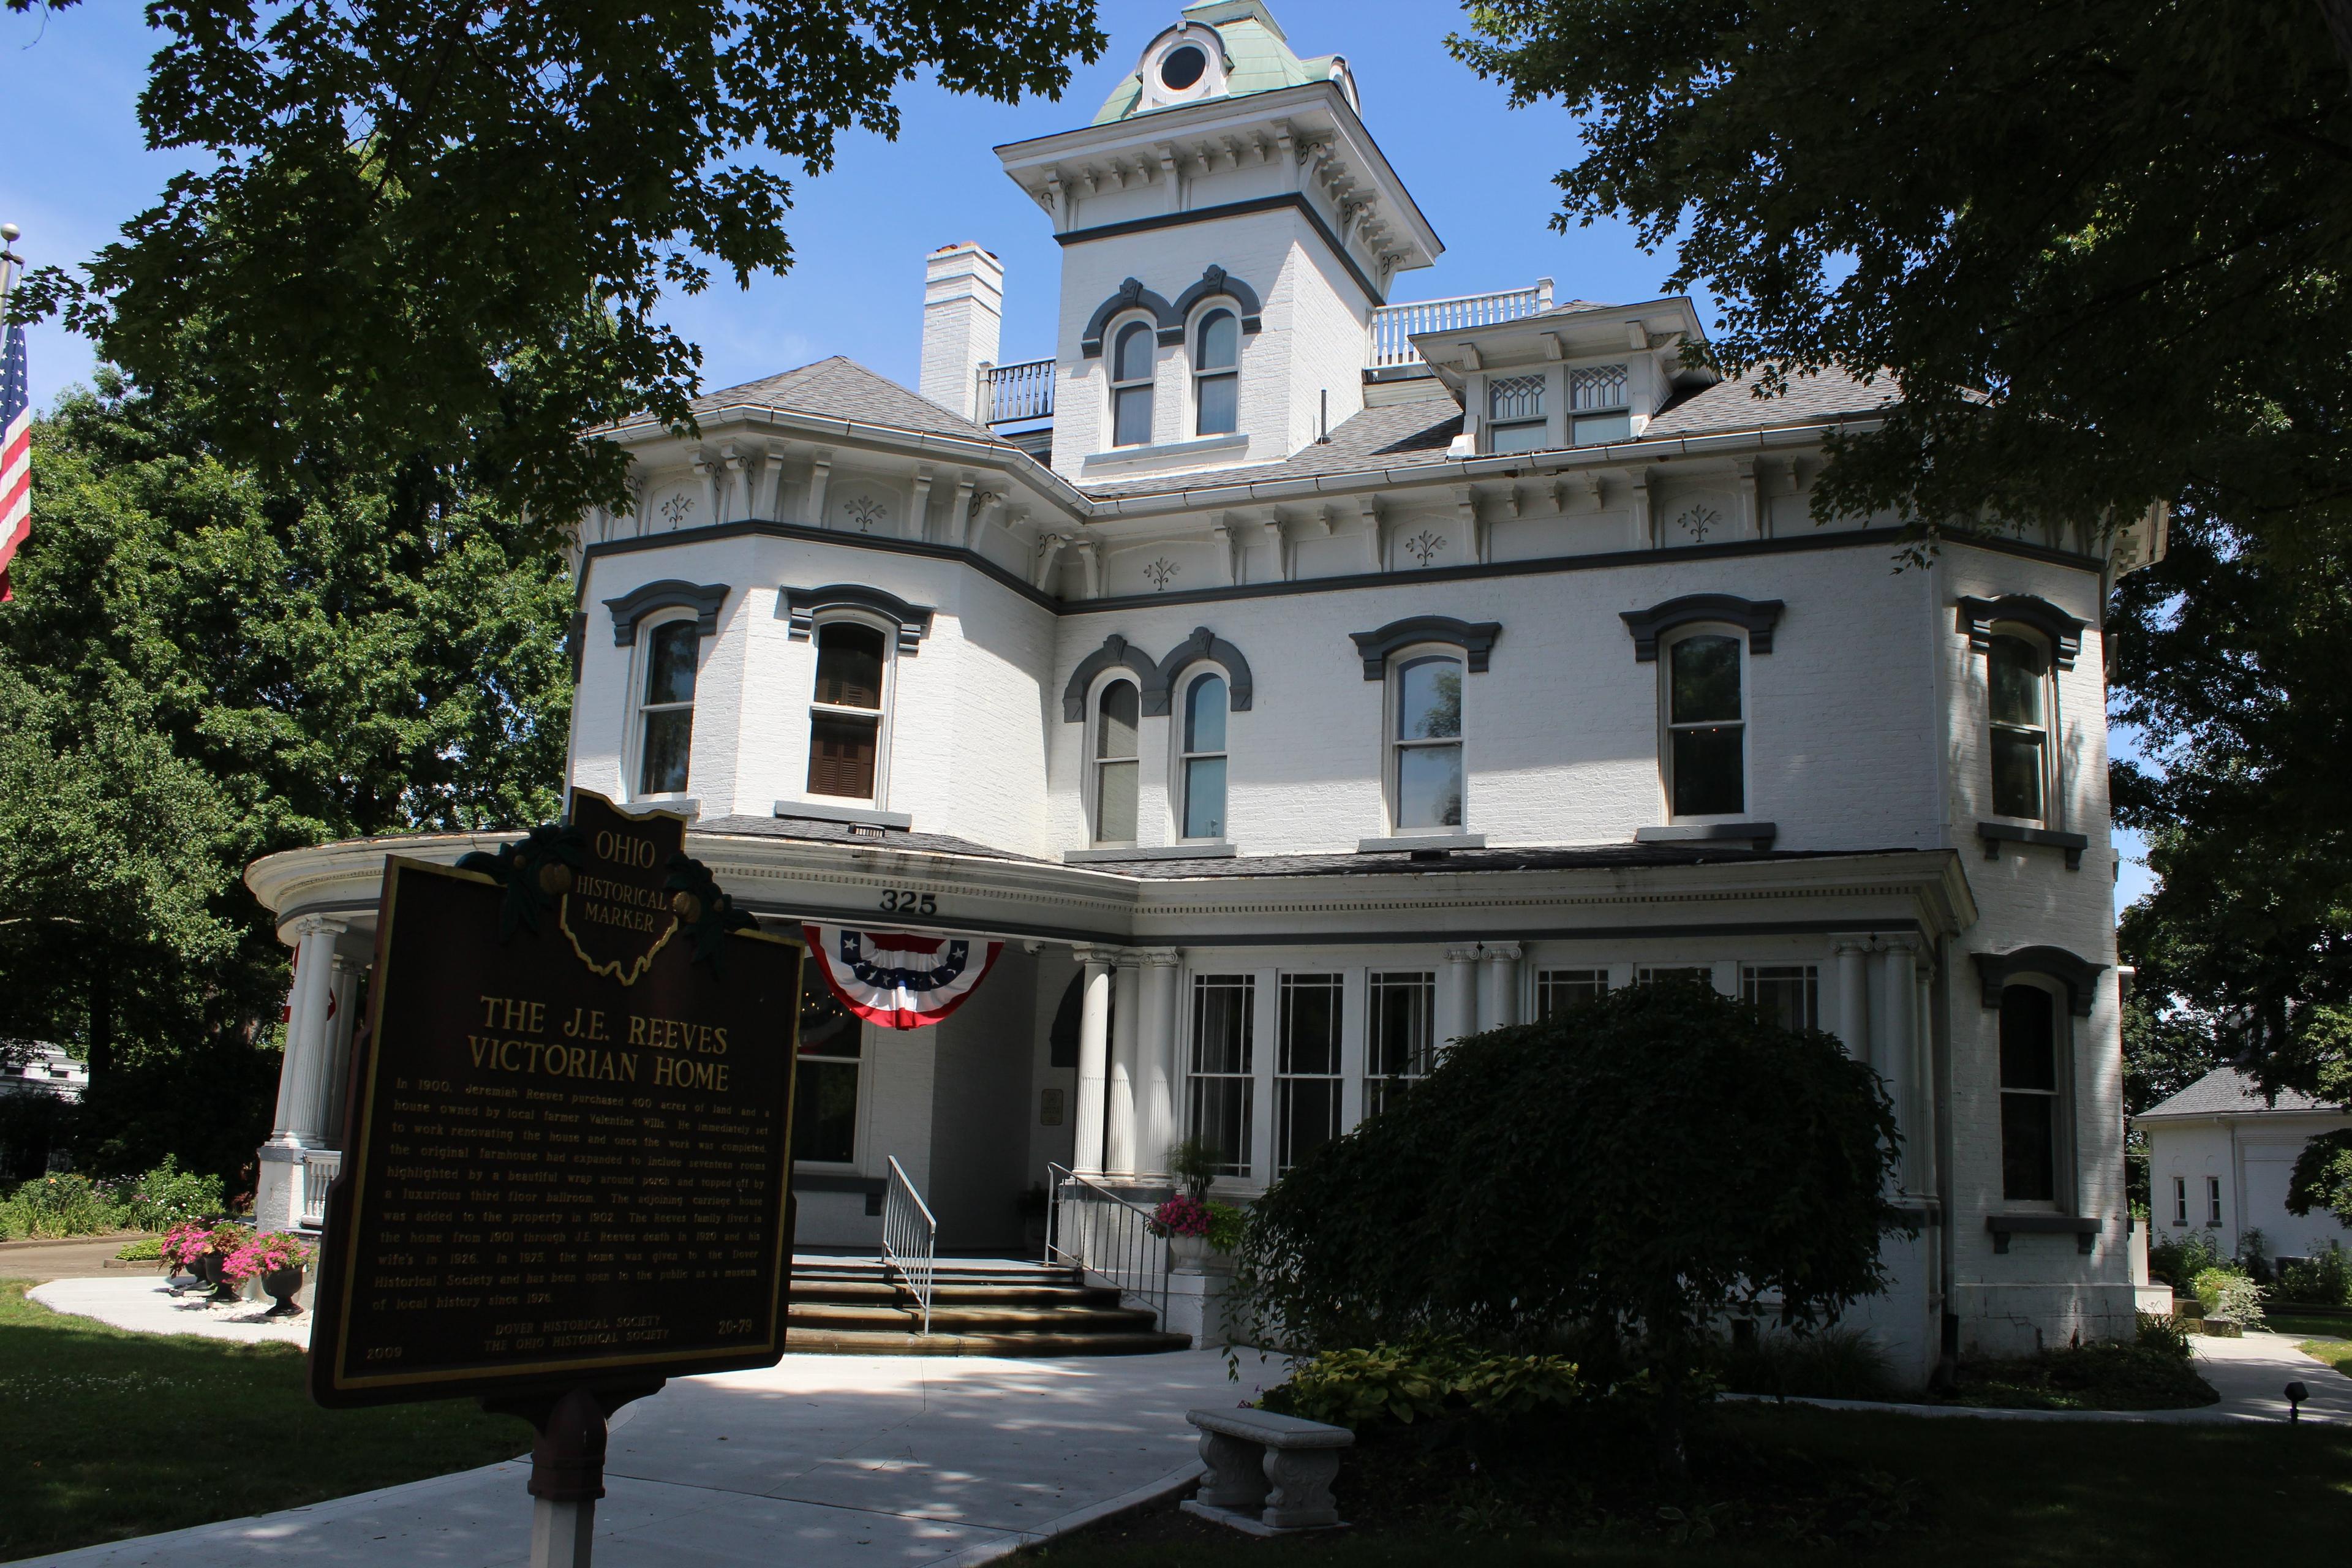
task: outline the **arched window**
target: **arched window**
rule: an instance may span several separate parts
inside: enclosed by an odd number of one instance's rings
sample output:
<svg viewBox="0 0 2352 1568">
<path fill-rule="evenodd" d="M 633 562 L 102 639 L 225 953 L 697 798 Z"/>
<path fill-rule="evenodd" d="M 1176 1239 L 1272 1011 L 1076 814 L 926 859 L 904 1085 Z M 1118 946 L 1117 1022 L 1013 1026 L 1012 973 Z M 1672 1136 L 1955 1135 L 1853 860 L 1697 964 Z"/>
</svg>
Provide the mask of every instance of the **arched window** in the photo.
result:
<svg viewBox="0 0 2352 1568">
<path fill-rule="evenodd" d="M 1139 692 L 1134 681 L 1116 680 L 1104 687 L 1097 697 L 1093 760 L 1095 777 L 1095 838 L 1097 843 L 1130 844 L 1136 841 L 1138 819 Z"/>
<path fill-rule="evenodd" d="M 1740 641 L 1731 636 L 1699 632 L 1672 643 L 1667 657 L 1668 789 L 1672 814 L 1677 817 L 1735 816 L 1744 811 L 1744 713 Z"/>
<path fill-rule="evenodd" d="M 2041 645 L 2012 633 L 1997 633 L 1990 638 L 1989 665 L 1992 809 L 1994 815 L 2039 821 L 2045 817 L 2049 769 L 2049 661 Z"/>
<path fill-rule="evenodd" d="M 649 630 L 646 679 L 641 703 L 639 794 L 648 795 L 683 793 L 689 785 L 692 723 L 700 634 L 696 618 L 688 616 L 659 623 Z"/>
<path fill-rule="evenodd" d="M 1447 655 L 1430 655 L 1400 661 L 1395 669 L 1394 793 L 1397 828 L 1458 827 L 1464 823 L 1463 729 L 1463 662 Z"/>
<path fill-rule="evenodd" d="M 2059 1016 L 2053 993 L 2035 985 L 2019 984 L 2002 989 L 1999 1016 L 2000 1090 L 2003 1198 L 2011 1203 L 2052 1204 L 2057 1202 L 2062 1139 Z"/>
<path fill-rule="evenodd" d="M 1208 673 L 1193 680 L 1187 689 L 1184 702 L 1181 764 L 1182 837 L 1218 840 L 1225 836 L 1227 782 L 1226 724 L 1229 703 L 1227 683 L 1222 676 Z"/>
<path fill-rule="evenodd" d="M 1153 434 L 1152 400 L 1156 334 L 1150 323 L 1136 320 L 1120 328 L 1115 339 L 1111 379 L 1115 446 L 1149 445 Z"/>
<path fill-rule="evenodd" d="M 1220 308 L 1202 315 L 1194 331 L 1193 368 L 1197 436 L 1234 433 L 1238 428 L 1238 350 L 1240 332 L 1238 319 L 1232 310 Z"/>
<path fill-rule="evenodd" d="M 886 645 L 883 632 L 860 621 L 831 621 L 816 630 L 817 668 L 811 714 L 808 783 L 809 794 L 870 801 L 876 798 L 884 701 Z"/>
</svg>

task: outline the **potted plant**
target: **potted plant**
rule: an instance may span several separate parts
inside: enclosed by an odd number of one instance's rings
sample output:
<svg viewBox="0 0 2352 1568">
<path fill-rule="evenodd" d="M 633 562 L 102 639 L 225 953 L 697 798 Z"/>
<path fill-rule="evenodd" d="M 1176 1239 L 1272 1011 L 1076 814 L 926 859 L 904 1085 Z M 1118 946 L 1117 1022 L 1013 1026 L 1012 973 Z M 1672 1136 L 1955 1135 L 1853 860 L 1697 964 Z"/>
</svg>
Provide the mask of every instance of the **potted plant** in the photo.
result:
<svg viewBox="0 0 2352 1568">
<path fill-rule="evenodd" d="M 248 1227 L 224 1221 L 214 1226 L 207 1238 L 206 1248 L 201 1258 L 203 1278 L 213 1289 L 207 1300 L 217 1302 L 230 1302 L 239 1299 L 238 1284 L 231 1280 L 226 1271 L 227 1259 L 253 1236 Z"/>
<path fill-rule="evenodd" d="M 190 1275 L 207 1285 L 214 1282 L 205 1278 L 203 1261 L 209 1252 L 212 1230 L 210 1226 L 201 1221 L 184 1221 L 169 1226 L 161 1240 L 160 1261 L 168 1276 Z M 184 1291 L 185 1287 L 171 1286 L 175 1292 Z"/>
<path fill-rule="evenodd" d="M 226 1257 L 222 1268 L 226 1278 L 238 1284 L 257 1277 L 275 1304 L 266 1315 L 271 1317 L 297 1315 L 302 1310 L 292 1301 L 304 1281 L 306 1267 L 313 1256 L 312 1249 L 296 1236 L 279 1232 L 266 1232 L 250 1236 Z"/>
<path fill-rule="evenodd" d="M 1237 1245 L 1246 1216 L 1235 1206 L 1179 1194 L 1162 1202 L 1152 1213 L 1152 1232 L 1168 1239 L 1171 1262 L 1176 1268 L 1198 1271 L 1213 1257 L 1223 1258 Z"/>
<path fill-rule="evenodd" d="M 1199 1138 L 1189 1138 L 1172 1145 L 1168 1153 L 1168 1169 L 1176 1179 L 1183 1194 L 1196 1203 L 1206 1204 L 1213 1183 L 1226 1162 L 1216 1145 Z"/>
</svg>

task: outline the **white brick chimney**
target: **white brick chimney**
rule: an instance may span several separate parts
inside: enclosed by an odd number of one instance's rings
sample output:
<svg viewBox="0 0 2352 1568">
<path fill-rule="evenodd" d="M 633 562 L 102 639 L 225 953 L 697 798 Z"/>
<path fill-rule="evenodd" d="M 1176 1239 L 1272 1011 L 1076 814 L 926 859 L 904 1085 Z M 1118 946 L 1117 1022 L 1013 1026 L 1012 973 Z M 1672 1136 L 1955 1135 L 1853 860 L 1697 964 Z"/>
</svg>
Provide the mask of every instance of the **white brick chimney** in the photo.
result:
<svg viewBox="0 0 2352 1568">
<path fill-rule="evenodd" d="M 923 324 L 919 391 L 922 395 L 967 418 L 985 423 L 977 380 L 980 366 L 996 363 L 1000 349 L 1003 269 L 999 258 L 978 245 L 967 242 L 943 247 L 928 256 Z"/>
</svg>

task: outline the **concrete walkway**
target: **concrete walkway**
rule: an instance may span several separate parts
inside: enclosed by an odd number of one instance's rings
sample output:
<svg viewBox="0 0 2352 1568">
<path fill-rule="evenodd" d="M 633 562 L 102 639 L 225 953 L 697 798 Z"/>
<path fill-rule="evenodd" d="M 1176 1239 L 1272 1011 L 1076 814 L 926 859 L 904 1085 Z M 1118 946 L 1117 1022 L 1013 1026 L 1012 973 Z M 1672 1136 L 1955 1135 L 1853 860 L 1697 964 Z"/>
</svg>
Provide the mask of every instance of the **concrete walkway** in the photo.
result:
<svg viewBox="0 0 2352 1568">
<path fill-rule="evenodd" d="M 29 1279 L 37 1281 L 81 1277 L 156 1277 L 160 1266 L 153 1262 L 125 1262 L 113 1257 L 126 1243 L 142 1238 L 137 1232 L 105 1237 L 0 1242 L 0 1279 Z"/>
<path fill-rule="evenodd" d="M 266 1315 L 273 1303 L 267 1298 L 213 1303 L 190 1277 L 181 1276 L 176 1283 L 189 1288 L 184 1296 L 151 1265 L 146 1272 L 131 1277 L 58 1279 L 26 1291 L 27 1299 L 59 1312 L 91 1318 L 112 1326 L 141 1332 L 187 1334 L 247 1343 L 271 1342 L 287 1342 L 308 1349 L 310 1315 L 272 1319 Z"/>
<path fill-rule="evenodd" d="M 679 1380 L 616 1416 L 607 1458 L 607 1497 L 598 1507 L 595 1559 L 600 1568 L 719 1568 L 724 1565 L 893 1568 L 982 1563 L 1184 1485 L 1199 1471 L 1186 1409 L 1249 1400 L 1282 1372 L 1246 1355 L 1240 1384 L 1229 1380 L 1223 1352 L 1045 1361 L 964 1358 L 789 1356 L 775 1369 Z M 528 1463 L 512 1462 L 302 1508 L 71 1552 L 40 1562 L 124 1568 L 236 1568 L 256 1563 L 499 1568 L 528 1558 Z M 61 1282 L 35 1293 L 110 1319 L 172 1312 L 160 1331 L 187 1331 L 200 1318 L 121 1297 L 121 1280 Z M 93 1300 L 100 1286 L 117 1287 L 113 1301 Z"/>
</svg>

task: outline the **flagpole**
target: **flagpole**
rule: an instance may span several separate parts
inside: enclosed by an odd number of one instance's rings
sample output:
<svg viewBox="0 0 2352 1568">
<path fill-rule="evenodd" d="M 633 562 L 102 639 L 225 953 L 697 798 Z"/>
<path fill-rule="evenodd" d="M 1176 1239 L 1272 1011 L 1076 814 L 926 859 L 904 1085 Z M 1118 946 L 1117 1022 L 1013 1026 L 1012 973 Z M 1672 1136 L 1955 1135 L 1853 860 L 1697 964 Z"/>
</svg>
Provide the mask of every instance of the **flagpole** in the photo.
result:
<svg viewBox="0 0 2352 1568">
<path fill-rule="evenodd" d="M 14 242 L 21 236 L 21 229 L 13 223 L 0 224 L 0 326 L 5 326 L 8 304 L 16 279 L 22 267 L 22 260 L 13 250 Z"/>
</svg>

